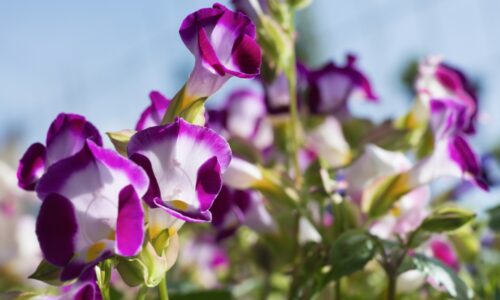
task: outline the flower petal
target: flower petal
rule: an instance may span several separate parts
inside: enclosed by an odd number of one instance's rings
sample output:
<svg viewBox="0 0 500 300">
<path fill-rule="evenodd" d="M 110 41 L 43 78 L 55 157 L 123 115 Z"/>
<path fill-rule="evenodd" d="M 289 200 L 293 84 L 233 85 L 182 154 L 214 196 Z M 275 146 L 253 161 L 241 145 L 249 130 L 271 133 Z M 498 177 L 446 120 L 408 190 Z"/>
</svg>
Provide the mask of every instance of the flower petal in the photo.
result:
<svg viewBox="0 0 500 300">
<path fill-rule="evenodd" d="M 47 165 L 50 165 L 58 161 L 74 154 L 81 150 L 84 145 L 86 139 L 90 139 L 95 143 L 100 146 L 102 145 L 102 139 L 97 129 L 81 115 L 61 113 L 56 118 L 49 127 L 46 140 L 47 154 Z"/>
<path fill-rule="evenodd" d="M 151 178 L 151 184 L 146 198 L 147 202 L 163 209 L 183 220 L 194 222 L 208 221 L 211 217 L 210 213 L 207 211 L 220 188 L 220 173 L 226 169 L 231 158 L 231 152 L 229 146 L 225 140 L 211 129 L 190 124 L 179 118 L 174 123 L 150 128 L 137 133 L 131 140 L 128 147 L 130 157 L 146 168 L 147 173 Z"/>
<path fill-rule="evenodd" d="M 21 188 L 28 191 L 34 191 L 38 181 L 45 171 L 46 163 L 46 148 L 40 143 L 35 143 L 30 146 L 20 160 L 17 172 L 18 185 Z"/>
<path fill-rule="evenodd" d="M 141 201 L 132 185 L 128 185 L 120 191 L 119 200 L 118 214 L 116 228 L 116 241 L 115 252 L 120 255 L 125 256 L 134 256 L 140 251 L 144 237 L 144 213 Z"/>
<path fill-rule="evenodd" d="M 217 160 L 217 157 L 214 156 L 208 160 L 202 165 L 198 171 L 196 183 L 196 190 L 201 210 L 207 210 L 211 207 L 213 202 L 215 198 L 219 192 L 222 186 L 222 182 L 220 166 Z"/>
<path fill-rule="evenodd" d="M 44 200 L 41 206 L 36 225 L 36 232 L 44 258 L 51 263 L 58 266 L 65 266 L 73 256 L 75 249 L 75 238 L 78 230 L 78 226 L 76 218 L 76 213 L 73 204 L 66 197 L 56 194 L 50 194 Z"/>
<path fill-rule="evenodd" d="M 240 78 L 252 78 L 256 76 L 260 73 L 260 69 L 262 57 L 260 46 L 258 44 L 255 40 L 249 36 L 245 34 L 237 39 L 234 45 L 233 44 L 231 59 L 229 63 L 224 65 L 228 73 Z"/>
<path fill-rule="evenodd" d="M 156 126 L 160 125 L 164 115 L 169 105 L 170 100 L 157 91 L 152 91 L 149 95 L 151 101 L 151 105 L 146 108 L 142 113 L 137 123 L 136 128 L 137 131 L 142 130 L 149 127 Z"/>
</svg>

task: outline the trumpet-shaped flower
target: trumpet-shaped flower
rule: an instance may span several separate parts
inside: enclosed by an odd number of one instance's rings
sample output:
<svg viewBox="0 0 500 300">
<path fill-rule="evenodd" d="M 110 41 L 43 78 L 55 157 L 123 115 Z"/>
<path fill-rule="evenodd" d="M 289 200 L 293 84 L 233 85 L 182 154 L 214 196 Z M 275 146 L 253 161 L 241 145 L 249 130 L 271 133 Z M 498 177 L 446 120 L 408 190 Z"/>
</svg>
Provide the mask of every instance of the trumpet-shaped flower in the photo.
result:
<svg viewBox="0 0 500 300">
<path fill-rule="evenodd" d="M 416 83 L 416 88 L 417 92 L 427 103 L 434 99 L 449 99 L 464 106 L 465 119 L 464 130 L 467 133 L 473 133 L 478 110 L 477 103 L 478 102 L 475 89 L 469 80 L 463 72 L 451 66 L 444 63 L 440 57 L 430 56 L 423 60 L 419 66 L 419 74 Z"/>
<path fill-rule="evenodd" d="M 207 222 L 211 220 L 211 214 L 209 210 L 222 185 L 221 175 L 226 169 L 231 159 L 231 151 L 225 139 L 212 130 L 208 128 L 190 124 L 178 117 L 173 123 L 162 126 L 151 127 L 135 134 L 130 141 L 128 147 L 128 152 L 131 159 L 144 168 L 150 179 L 149 187 L 144 199 L 151 208 L 160 208 L 177 218 L 190 222 Z"/>
<path fill-rule="evenodd" d="M 266 108 L 264 102 L 263 95 L 255 91 L 248 89 L 241 89 L 230 94 L 221 110 L 208 110 L 209 117 L 208 120 L 209 127 L 220 132 L 229 137 L 233 137 L 240 138 L 253 144 L 259 149 L 264 149 L 272 145 L 273 139 L 273 133 L 272 126 L 266 118 Z"/>
<path fill-rule="evenodd" d="M 61 279 L 66 280 L 78 277 L 86 270 L 114 253 L 124 256 L 134 256 L 141 250 L 144 234 L 144 214 L 140 198 L 146 191 L 149 183 L 147 175 L 141 168 L 112 150 L 104 149 L 90 140 L 86 140 L 80 152 L 51 166 L 40 180 L 36 190 L 38 197 L 43 200 L 37 220 L 36 231 L 42 252 L 47 261 L 63 268 Z"/>
<path fill-rule="evenodd" d="M 390 151 L 386 150 L 375 145 L 366 145 L 362 155 L 358 158 L 346 169 L 344 174 L 347 184 L 348 182 L 347 193 L 357 204 L 361 202 L 363 191 L 365 191 L 368 187 L 384 178 L 408 169 L 411 165 L 410 163 L 403 153 Z"/>
<path fill-rule="evenodd" d="M 227 270 L 230 264 L 229 256 L 225 248 L 211 236 L 205 235 L 201 235 L 189 240 L 180 251 L 179 262 L 179 266 L 181 269 L 194 270 L 194 276 L 196 281 L 205 288 L 214 288 L 220 286 L 219 275 Z"/>
<path fill-rule="evenodd" d="M 350 147 L 345 138 L 339 121 L 334 116 L 327 116 L 323 122 L 323 123 L 310 132 L 307 138 L 308 149 L 325 159 L 332 167 L 337 167 L 345 165 L 351 161 L 351 154 Z"/>
<path fill-rule="evenodd" d="M 263 179 L 264 177 L 261 170 L 255 165 L 242 159 L 235 157 L 234 156 L 226 171 L 223 176 L 223 180 L 225 184 L 232 188 L 243 190 L 248 189 L 252 187 Z"/>
<path fill-rule="evenodd" d="M 269 114 L 273 115 L 277 115 L 290 112 L 290 94 L 288 80 L 284 72 L 280 72 L 271 82 L 264 81 L 265 97 L 265 103 Z M 301 106 L 302 99 L 308 88 L 308 81 L 309 71 L 306 66 L 299 62 L 296 63 L 297 80 L 296 84 L 297 96 L 297 107 Z"/>
<path fill-rule="evenodd" d="M 151 104 L 143 111 L 138 121 L 136 126 L 136 130 L 138 131 L 154 126 L 160 125 L 163 118 L 169 106 L 170 100 L 168 99 L 158 91 L 152 91 L 149 95 L 150 101 L 151 99 Z"/>
<path fill-rule="evenodd" d="M 373 145 L 369 145 L 365 147 L 365 153 L 353 163 L 345 172 L 345 176 L 348 183 L 347 193 L 358 203 L 361 201 L 362 195 L 366 189 L 392 175 L 407 171 L 412 167 L 412 163 L 403 153 L 399 152 L 388 151 Z M 428 212 L 426 207 L 430 199 L 430 194 L 427 187 L 420 187 L 403 196 L 386 215 L 382 217 L 373 223 L 370 228 L 371 233 L 384 239 L 393 238 L 397 235 L 404 236 L 418 227 L 426 216 Z"/>
<path fill-rule="evenodd" d="M 47 133 L 45 145 L 38 143 L 34 143 L 29 147 L 20 160 L 17 173 L 18 183 L 19 187 L 29 191 L 35 190 L 36 184 L 40 178 L 50 166 L 58 161 L 70 156 L 81 150 L 87 138 L 93 141 L 98 145 L 102 145 L 102 139 L 97 129 L 82 116 L 75 114 L 60 113 L 51 124 Z"/>
<path fill-rule="evenodd" d="M 61 288 L 61 293 L 56 296 L 38 296 L 31 299 L 35 300 L 102 300 L 102 296 L 98 286 L 94 280 L 88 280 L 86 281 L 78 281 L 68 286 Z"/>
<path fill-rule="evenodd" d="M 233 234 L 240 225 L 245 225 L 258 232 L 270 232 L 275 230 L 276 226 L 271 216 L 265 207 L 263 198 L 260 193 L 248 190 L 238 190 L 232 189 L 224 185 L 210 210 L 213 216 L 212 224 L 218 231 L 218 238 L 224 238 Z"/>
<path fill-rule="evenodd" d="M 411 186 L 416 186 L 427 183 L 437 178 L 447 176 L 452 177 L 463 178 L 472 182 L 482 189 L 487 190 L 489 186 L 484 179 L 479 159 L 469 144 L 464 134 L 469 127 L 467 111 L 464 104 L 449 100 L 432 100 L 430 103 L 431 112 L 430 121 L 435 137 L 435 144 L 433 154 L 427 158 L 422 160 L 410 171 L 408 179 Z"/>
<path fill-rule="evenodd" d="M 375 101 L 378 99 L 374 92 L 368 79 L 356 66 L 356 57 L 353 55 L 348 55 L 346 64 L 342 67 L 338 66 L 332 62 L 317 70 L 314 70 L 309 73 L 309 93 L 308 102 L 310 111 L 315 114 L 333 114 L 339 116 L 348 115 L 347 101 L 356 93 L 360 93 L 361 97 L 369 101 Z"/>
<path fill-rule="evenodd" d="M 201 9 L 187 16 L 182 23 L 179 32 L 184 43 L 195 57 L 195 66 L 188 80 L 184 92 L 188 99 L 196 99 L 208 97 L 213 94 L 232 76 L 243 78 L 252 78 L 258 75 L 261 62 L 261 50 L 255 39 L 256 34 L 254 23 L 244 14 L 232 11 L 220 4 L 214 4 L 212 8 Z"/>
</svg>

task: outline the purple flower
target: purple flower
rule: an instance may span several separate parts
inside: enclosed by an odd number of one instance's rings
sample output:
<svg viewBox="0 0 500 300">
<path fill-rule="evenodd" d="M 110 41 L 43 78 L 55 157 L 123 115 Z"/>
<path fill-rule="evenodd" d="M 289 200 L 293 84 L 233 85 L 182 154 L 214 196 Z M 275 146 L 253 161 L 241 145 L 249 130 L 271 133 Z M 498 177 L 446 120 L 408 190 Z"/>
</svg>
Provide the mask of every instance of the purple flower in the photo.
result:
<svg viewBox="0 0 500 300">
<path fill-rule="evenodd" d="M 153 91 L 148 95 L 151 101 L 151 105 L 146 108 L 142 113 L 138 121 L 136 126 L 136 130 L 138 131 L 154 126 L 160 125 L 169 105 L 170 100 L 168 99 L 158 91 Z"/>
<path fill-rule="evenodd" d="M 434 134 L 436 140 L 448 139 L 462 134 L 468 128 L 468 122 L 466 112 L 466 106 L 458 102 L 447 99 L 442 99 L 438 100 L 431 100 L 430 105 L 430 121 Z"/>
<path fill-rule="evenodd" d="M 352 157 L 350 146 L 346 140 L 342 130 L 341 124 L 334 116 L 327 116 L 321 124 L 316 127 L 309 132 L 306 140 L 308 148 L 311 152 L 321 157 L 332 167 L 338 167 L 346 165 L 351 161 Z"/>
<path fill-rule="evenodd" d="M 272 126 L 266 118 L 266 109 L 262 94 L 249 89 L 241 89 L 230 94 L 223 106 L 222 110 L 208 110 L 208 123 L 209 127 L 230 137 L 234 137 L 242 139 L 251 143 L 259 149 L 264 149 L 272 145 L 273 139 L 273 133 Z"/>
<path fill-rule="evenodd" d="M 450 242 L 443 238 L 436 237 L 429 240 L 429 247 L 434 257 L 439 260 L 444 264 L 451 268 L 457 273 L 460 269 L 460 263 L 457 255 Z"/>
<path fill-rule="evenodd" d="M 239 226 L 246 225 L 250 228 L 258 232 L 269 232 L 274 230 L 276 226 L 271 216 L 265 207 L 263 198 L 260 193 L 248 190 L 238 190 L 223 186 L 213 205 L 210 210 L 213 217 L 212 224 L 218 231 L 218 239 L 222 239 L 231 235 L 236 231 Z"/>
<path fill-rule="evenodd" d="M 465 107 L 465 117 L 464 132 L 468 134 L 474 133 L 478 109 L 478 101 L 475 89 L 463 72 L 453 67 L 442 62 L 442 59 L 438 57 L 428 57 L 419 65 L 419 75 L 416 82 L 416 89 L 420 96 L 425 98 L 429 101 L 436 99 L 448 99 L 461 104 Z"/>
<path fill-rule="evenodd" d="M 194 276 L 197 282 L 205 288 L 212 289 L 220 286 L 219 277 L 229 266 L 230 262 L 230 258 L 225 248 L 211 236 L 207 235 L 201 235 L 195 237 L 187 242 L 180 252 L 179 263 L 180 267 L 194 273 Z"/>
<path fill-rule="evenodd" d="M 332 62 L 317 70 L 309 72 L 309 97 L 308 102 L 310 111 L 315 114 L 330 114 L 341 115 L 347 113 L 347 102 L 355 92 L 359 92 L 363 98 L 369 101 L 375 101 L 379 98 L 375 94 L 368 79 L 356 66 L 356 57 L 353 55 L 348 55 L 347 60 L 345 65 L 341 67 Z"/>
<path fill-rule="evenodd" d="M 420 161 L 409 173 L 410 186 L 414 186 L 427 183 L 439 177 L 448 176 L 462 178 L 469 180 L 484 190 L 488 190 L 488 185 L 486 181 L 478 158 L 464 135 L 468 127 L 466 111 L 466 105 L 450 100 L 431 100 L 430 105 L 431 110 L 430 122 L 435 138 L 434 150 L 432 155 Z"/>
<path fill-rule="evenodd" d="M 90 140 L 86 140 L 83 147 L 77 154 L 53 164 L 42 177 L 36 187 L 37 196 L 43 200 L 37 220 L 36 232 L 43 255 L 48 262 L 64 268 L 60 280 L 69 280 L 77 277 L 100 261 L 114 254 L 125 256 L 134 256 L 141 250 L 144 234 L 144 213 L 140 199 L 147 189 L 149 183 L 147 175 L 141 168 L 112 150 L 105 149 Z"/>
<path fill-rule="evenodd" d="M 221 175 L 227 167 L 231 159 L 231 151 L 226 140 L 209 128 L 193 125 L 188 123 L 178 117 L 174 122 L 163 126 L 152 127 L 136 133 L 131 139 L 128 146 L 128 153 L 131 159 L 143 167 L 150 179 L 150 185 L 144 199 L 151 208 L 160 208 L 177 218 L 190 222 L 207 222 L 211 220 L 211 214 L 209 210 L 222 185 Z"/>
<path fill-rule="evenodd" d="M 255 26 L 248 17 L 241 13 L 232 11 L 220 4 L 214 4 L 212 8 L 201 9 L 187 16 L 184 20 L 179 30 L 182 40 L 195 57 L 195 65 L 184 90 L 186 97 L 194 100 L 212 95 L 232 76 L 243 78 L 252 78 L 258 75 L 261 62 L 261 50 L 255 39 Z"/>
<path fill-rule="evenodd" d="M 290 112 L 290 98 L 288 81 L 284 73 L 282 72 L 269 83 L 264 81 L 265 95 L 265 103 L 269 114 L 277 115 Z M 308 87 L 308 81 L 309 71 L 306 66 L 299 62 L 296 63 L 297 79 L 297 104 L 299 108 L 302 101 L 301 101 Z"/>
<path fill-rule="evenodd" d="M 20 160 L 17 172 L 18 184 L 20 188 L 30 191 L 35 190 L 37 183 L 40 178 L 50 166 L 58 161 L 70 156 L 80 151 L 88 138 L 93 141 L 98 145 L 102 145 L 102 139 L 97 129 L 81 115 L 61 113 L 56 118 L 51 124 L 47 133 L 45 145 L 38 143 L 34 143 L 29 147 Z"/>
<path fill-rule="evenodd" d="M 233 0 L 231 1 L 236 10 L 241 12 L 248 16 L 252 21 L 256 23 L 258 19 L 258 14 L 257 14 L 249 0 Z M 265 14 L 269 14 L 268 0 L 258 0 L 259 5 L 262 10 Z"/>
<path fill-rule="evenodd" d="M 90 281 L 78 281 L 70 285 L 62 287 L 60 295 L 54 296 L 39 296 L 32 299 L 39 300 L 101 300 L 102 298 L 100 290 L 95 280 Z"/>
</svg>

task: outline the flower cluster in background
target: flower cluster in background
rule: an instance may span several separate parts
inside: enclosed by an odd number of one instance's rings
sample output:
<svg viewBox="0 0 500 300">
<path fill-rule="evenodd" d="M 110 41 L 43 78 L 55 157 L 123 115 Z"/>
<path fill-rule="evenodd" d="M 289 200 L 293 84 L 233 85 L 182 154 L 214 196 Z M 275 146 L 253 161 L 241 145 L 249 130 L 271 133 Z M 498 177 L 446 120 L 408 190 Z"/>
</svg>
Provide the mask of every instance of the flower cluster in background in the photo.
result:
<svg viewBox="0 0 500 300">
<path fill-rule="evenodd" d="M 436 56 L 423 57 L 414 76 L 414 106 L 402 115 L 377 124 L 350 111 L 351 101 L 361 101 L 375 112 L 381 99 L 355 54 L 347 54 L 343 62 L 329 62 L 313 68 L 296 57 L 295 13 L 311 3 L 307 0 L 233 0 L 234 10 L 217 3 L 186 16 L 178 32 L 194 59 L 194 66 L 186 82 L 175 95 L 165 96 L 156 90 L 149 93 L 150 102 L 129 128 L 105 133 L 115 149 L 105 146 L 103 134 L 85 117 L 74 113 L 59 113 L 48 129 L 45 141 L 32 144 L 21 157 L 16 171 L 0 163 L 0 243 L 0 285 L 6 296 L 23 299 L 210 299 L 393 299 L 490 298 L 500 293 L 500 281 L 494 267 L 500 267 L 499 254 L 500 209 L 493 207 L 485 217 L 461 207 L 459 200 L 472 188 L 486 191 L 500 181 L 494 169 L 499 153 L 477 154 L 472 140 L 477 129 L 479 102 L 477 90 L 464 73 Z M 238 88 L 216 107 L 209 103 L 213 95 L 232 77 L 256 81 L 255 87 Z M 452 180 L 446 186 L 439 185 L 445 177 Z"/>
</svg>

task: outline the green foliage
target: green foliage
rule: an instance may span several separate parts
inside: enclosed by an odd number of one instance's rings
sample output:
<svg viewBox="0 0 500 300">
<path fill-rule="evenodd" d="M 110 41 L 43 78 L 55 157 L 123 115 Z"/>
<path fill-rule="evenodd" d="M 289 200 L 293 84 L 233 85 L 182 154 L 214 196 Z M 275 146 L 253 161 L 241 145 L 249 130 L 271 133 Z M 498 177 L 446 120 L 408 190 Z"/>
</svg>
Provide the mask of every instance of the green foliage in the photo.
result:
<svg viewBox="0 0 500 300">
<path fill-rule="evenodd" d="M 497 206 L 488 210 L 489 219 L 488 224 L 489 228 L 496 232 L 500 232 L 500 205 L 498 206 Z"/>
<path fill-rule="evenodd" d="M 58 286 L 64 283 L 60 281 L 60 277 L 62 270 L 60 267 L 53 265 L 45 260 L 42 260 L 35 271 L 27 278 L 38 280 L 48 284 Z"/>
<path fill-rule="evenodd" d="M 118 263 L 116 268 L 127 285 L 132 286 L 137 286 L 143 284 L 149 287 L 154 287 L 158 285 L 164 277 L 166 272 L 169 270 L 176 261 L 179 248 L 178 237 L 175 235 L 167 240 L 165 239 L 163 234 L 161 234 L 152 242 L 157 244 L 161 243 L 163 245 L 163 249 L 159 252 L 154 248 L 158 248 L 158 246 L 148 242 L 137 256 L 132 258 L 118 257 L 117 259 Z"/>
<path fill-rule="evenodd" d="M 376 252 L 375 244 L 371 236 L 367 233 L 361 230 L 349 230 L 344 233 L 334 242 L 330 253 L 331 261 L 331 270 L 328 277 L 332 280 L 336 280 L 342 277 L 360 270 L 371 260 L 372 260 Z"/>
<path fill-rule="evenodd" d="M 437 284 L 445 289 L 449 294 L 449 295 L 455 299 L 464 300 L 472 299 L 473 293 L 454 271 L 436 259 L 419 254 L 415 254 L 412 258 L 412 261 L 416 268 L 423 273 L 431 278 Z"/>
<path fill-rule="evenodd" d="M 423 222 L 420 227 L 423 230 L 430 232 L 440 232 L 451 231 L 457 229 L 461 227 L 473 219 L 474 219 L 475 215 L 474 213 L 462 208 L 450 206 L 445 206 L 437 208 L 433 211 L 431 215 L 426 218 Z"/>
<path fill-rule="evenodd" d="M 119 153 L 124 156 L 128 156 L 127 151 L 127 146 L 131 138 L 135 133 L 135 131 L 131 130 L 120 130 L 122 131 L 110 132 L 106 132 L 110 140 L 117 151 Z"/>
</svg>

